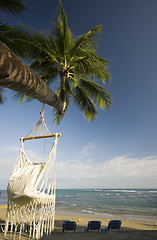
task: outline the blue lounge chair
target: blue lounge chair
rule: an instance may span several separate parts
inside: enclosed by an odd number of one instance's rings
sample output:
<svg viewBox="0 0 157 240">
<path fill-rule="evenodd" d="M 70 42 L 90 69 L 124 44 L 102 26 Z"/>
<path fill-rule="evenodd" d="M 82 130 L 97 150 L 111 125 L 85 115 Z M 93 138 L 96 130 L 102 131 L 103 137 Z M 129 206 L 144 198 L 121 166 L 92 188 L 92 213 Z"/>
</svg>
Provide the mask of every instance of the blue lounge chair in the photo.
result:
<svg viewBox="0 0 157 240">
<path fill-rule="evenodd" d="M 65 230 L 72 231 L 76 232 L 76 222 L 74 221 L 64 221 L 62 230 L 64 233 Z"/>
<path fill-rule="evenodd" d="M 1 220 L 0 221 L 0 232 L 5 232 L 5 229 L 6 225 L 5 221 Z M 14 223 L 12 227 L 12 232 L 15 232 L 16 229 L 16 232 L 20 232 L 20 224 L 15 225 Z M 6 231 L 10 232 L 11 230 L 11 224 L 9 221 L 8 226 L 8 230 Z M 27 232 L 27 231 L 26 227 L 29 225 L 25 225 L 25 226 L 24 230 L 22 227 L 21 232 Z"/>
<path fill-rule="evenodd" d="M 5 221 L 1 220 L 0 221 L 0 232 L 4 232 L 5 230 Z"/>
<path fill-rule="evenodd" d="M 100 231 L 101 225 L 101 221 L 89 221 L 88 224 L 87 228 L 83 230 L 86 232 L 89 232 L 91 230 L 95 230 Z"/>
<path fill-rule="evenodd" d="M 108 230 L 112 229 L 116 229 L 120 230 L 121 224 L 122 222 L 119 220 L 111 220 L 110 222 L 109 220 L 108 229 Z"/>
<path fill-rule="evenodd" d="M 101 229 L 101 231 L 109 231 L 111 229 L 116 230 L 120 230 L 121 225 L 122 221 L 120 220 L 110 220 L 108 224 L 108 228 L 106 229 Z"/>
</svg>

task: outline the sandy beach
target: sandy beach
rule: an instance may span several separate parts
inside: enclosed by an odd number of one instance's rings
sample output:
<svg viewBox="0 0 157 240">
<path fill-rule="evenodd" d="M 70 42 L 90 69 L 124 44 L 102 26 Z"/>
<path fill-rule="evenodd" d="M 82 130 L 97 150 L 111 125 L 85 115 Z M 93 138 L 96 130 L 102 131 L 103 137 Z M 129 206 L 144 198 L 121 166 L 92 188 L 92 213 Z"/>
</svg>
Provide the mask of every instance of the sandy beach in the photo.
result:
<svg viewBox="0 0 157 240">
<path fill-rule="evenodd" d="M 83 232 L 83 230 L 87 225 L 88 221 L 93 220 L 100 220 L 101 222 L 101 228 L 107 228 L 108 222 L 110 219 L 92 217 L 88 216 L 66 215 L 68 214 L 56 214 L 55 219 L 55 229 L 53 233 L 49 235 L 45 235 L 41 238 L 44 240 L 75 240 L 79 239 L 84 240 L 90 240 L 94 239 L 101 240 L 105 239 L 108 240 L 116 239 L 123 240 L 127 239 L 128 240 L 141 240 L 152 240 L 157 239 L 157 223 L 144 222 L 124 220 L 122 218 L 122 226 L 120 231 L 96 232 Z M 77 227 L 77 233 L 69 232 L 62 233 L 62 225 L 65 220 L 69 220 L 76 221 Z M 20 238 L 18 234 L 14 235 L 15 234 L 7 234 L 6 238 L 3 233 L 0 233 L 0 240 L 3 239 L 9 240 L 14 239 L 19 239 L 23 240 L 25 239 L 29 239 L 27 235 L 23 234 Z M 0 206 L 0 220 L 5 219 L 6 213 L 6 206 Z"/>
</svg>

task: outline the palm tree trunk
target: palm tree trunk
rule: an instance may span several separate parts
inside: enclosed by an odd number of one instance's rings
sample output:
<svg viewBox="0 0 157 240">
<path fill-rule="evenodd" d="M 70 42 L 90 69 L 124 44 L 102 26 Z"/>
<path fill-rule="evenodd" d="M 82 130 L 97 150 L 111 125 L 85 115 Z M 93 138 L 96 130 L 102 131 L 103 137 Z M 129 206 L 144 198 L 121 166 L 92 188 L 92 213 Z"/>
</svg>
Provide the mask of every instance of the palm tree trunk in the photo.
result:
<svg viewBox="0 0 157 240">
<path fill-rule="evenodd" d="M 5 44 L 0 41 L 0 86 L 10 89 L 25 95 L 29 96 L 49 105 L 55 107 L 61 114 L 63 110 L 63 105 L 61 100 L 58 97 L 46 83 L 41 79 L 30 69 L 23 63 L 18 58 Z"/>
<path fill-rule="evenodd" d="M 61 82 L 61 96 L 60 96 L 63 106 L 63 112 L 66 107 L 67 102 L 66 97 L 66 85 L 65 87 L 66 83 L 66 74 L 63 73 L 65 72 L 61 73 L 60 72 Z"/>
</svg>

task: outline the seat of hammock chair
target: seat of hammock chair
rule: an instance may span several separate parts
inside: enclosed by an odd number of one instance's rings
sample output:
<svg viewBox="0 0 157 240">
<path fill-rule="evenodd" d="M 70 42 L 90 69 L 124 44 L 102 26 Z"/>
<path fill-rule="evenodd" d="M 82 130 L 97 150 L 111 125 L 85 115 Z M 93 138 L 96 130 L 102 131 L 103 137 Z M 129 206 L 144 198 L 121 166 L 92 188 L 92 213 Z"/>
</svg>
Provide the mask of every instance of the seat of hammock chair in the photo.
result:
<svg viewBox="0 0 157 240">
<path fill-rule="evenodd" d="M 41 178 L 41 173 L 45 165 L 45 163 L 31 163 L 30 161 L 26 161 L 23 165 L 19 170 L 12 174 L 12 175 L 9 180 L 7 190 L 8 196 L 8 200 L 19 204 L 25 204 L 30 201 L 34 199 L 39 199 L 36 201 L 40 202 L 42 198 L 42 203 L 44 203 L 44 197 L 46 202 L 50 199 L 54 198 L 53 197 L 53 194 L 48 194 L 44 191 L 36 189 Z"/>
<path fill-rule="evenodd" d="M 45 163 L 30 163 L 28 162 L 24 164 L 24 166 L 19 171 L 12 175 L 8 183 L 7 191 L 8 193 L 8 200 L 19 204 L 23 204 L 32 199 L 39 198 L 41 199 L 46 198 L 48 201 L 48 198 L 51 198 L 52 200 L 52 196 L 38 190 L 36 188 L 40 180 L 40 174 L 45 165 Z"/>
</svg>

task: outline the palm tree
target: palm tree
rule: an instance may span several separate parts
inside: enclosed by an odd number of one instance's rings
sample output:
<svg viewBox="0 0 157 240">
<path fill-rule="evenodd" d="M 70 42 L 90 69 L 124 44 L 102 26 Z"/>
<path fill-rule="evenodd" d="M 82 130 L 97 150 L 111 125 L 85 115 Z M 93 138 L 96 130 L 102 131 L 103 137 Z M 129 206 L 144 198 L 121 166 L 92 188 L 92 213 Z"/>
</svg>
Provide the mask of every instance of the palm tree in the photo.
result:
<svg viewBox="0 0 157 240">
<path fill-rule="evenodd" d="M 61 114 L 63 108 L 62 103 L 55 93 L 49 88 L 47 84 L 36 75 L 24 64 L 23 64 L 11 50 L 12 50 L 19 55 L 22 55 L 23 51 L 20 44 L 16 41 L 21 38 L 21 32 L 10 26 L 6 24 L 3 24 L 0 20 L 0 87 L 0 104 L 4 103 L 5 98 L 3 93 L 4 89 L 1 87 L 6 87 L 23 94 L 27 95 L 27 98 L 32 97 L 37 99 L 42 102 L 49 104 L 49 105 L 57 108 Z M 16 15 L 22 13 L 26 8 L 21 0 L 0 0 L 0 9 L 12 14 Z"/>
<path fill-rule="evenodd" d="M 108 69 L 108 61 L 101 57 L 96 55 L 96 51 L 98 43 L 98 38 L 102 27 L 101 25 L 94 28 L 85 34 L 78 37 L 74 38 L 68 26 L 67 18 L 62 6 L 62 1 L 60 0 L 60 9 L 58 18 L 54 28 L 45 32 L 38 32 L 31 28 L 27 29 L 23 26 L 20 27 L 21 32 L 23 32 L 23 38 L 20 43 L 25 47 L 23 58 L 30 62 L 30 68 L 38 74 L 40 78 L 44 80 L 49 85 L 56 82 L 57 89 L 57 93 L 63 104 L 64 111 L 61 115 L 57 109 L 54 110 L 55 114 L 55 122 L 59 123 L 71 103 L 76 103 L 83 113 L 86 119 L 90 121 L 97 117 L 97 105 L 102 109 L 108 110 L 111 106 L 111 96 L 102 84 L 106 84 L 106 81 L 111 79 Z M 58 82 L 58 75 L 60 80 Z"/>
<path fill-rule="evenodd" d="M 30 69 L 23 63 L 18 58 L 4 43 L 0 42 L 0 86 L 9 88 L 10 89 L 16 91 L 20 93 L 36 99 L 44 103 L 46 103 L 58 109 L 59 112 L 62 113 L 63 107 L 63 105 L 61 101 L 48 85 L 41 79 Z M 2 88 L 0 88 L 0 102 L 3 103 L 3 101 Z"/>
<path fill-rule="evenodd" d="M 26 8 L 22 0 L 0 0 L 0 11 L 3 11 L 9 14 L 17 15 L 22 13 Z M 12 28 L 7 24 L 3 24 L 1 20 L 0 23 L 0 41 L 4 42 L 5 43 L 9 46 L 11 45 L 14 43 L 11 40 L 14 35 L 13 33 L 14 29 Z M 4 90 L 1 86 L 0 89 L 0 104 L 2 104 L 3 103 L 5 98 L 4 98 L 3 94 Z M 10 43 L 12 42 L 12 44 Z"/>
</svg>

